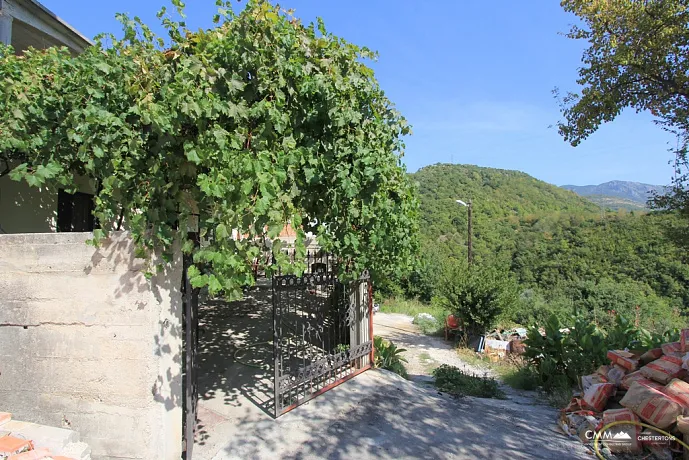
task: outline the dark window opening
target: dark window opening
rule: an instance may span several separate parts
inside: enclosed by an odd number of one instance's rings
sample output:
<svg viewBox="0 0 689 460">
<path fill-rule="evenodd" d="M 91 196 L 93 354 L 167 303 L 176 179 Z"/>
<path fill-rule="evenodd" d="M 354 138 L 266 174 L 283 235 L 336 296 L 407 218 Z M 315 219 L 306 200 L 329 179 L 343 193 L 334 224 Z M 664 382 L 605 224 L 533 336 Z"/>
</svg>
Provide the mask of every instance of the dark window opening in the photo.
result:
<svg viewBox="0 0 689 460">
<path fill-rule="evenodd" d="M 94 205 L 94 196 L 89 194 L 78 192 L 74 194 L 69 194 L 63 190 L 59 190 L 58 195 L 57 230 L 60 232 L 90 232 L 99 227 L 93 215 Z"/>
</svg>

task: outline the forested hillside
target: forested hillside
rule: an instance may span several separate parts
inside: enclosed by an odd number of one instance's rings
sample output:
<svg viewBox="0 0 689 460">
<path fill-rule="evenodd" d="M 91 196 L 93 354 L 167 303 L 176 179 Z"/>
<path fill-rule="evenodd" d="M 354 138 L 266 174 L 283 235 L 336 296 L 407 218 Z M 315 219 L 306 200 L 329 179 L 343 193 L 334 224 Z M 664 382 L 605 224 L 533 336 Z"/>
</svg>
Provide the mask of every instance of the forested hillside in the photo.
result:
<svg viewBox="0 0 689 460">
<path fill-rule="evenodd" d="M 678 313 L 689 305 L 689 267 L 684 252 L 671 237 L 671 231 L 683 225 L 672 213 L 602 212 L 598 206 L 571 192 L 538 180 L 524 173 L 472 166 L 439 164 L 421 169 L 411 176 L 418 182 L 421 205 L 422 258 L 417 271 L 403 282 L 408 295 L 430 300 L 444 281 L 439 277 L 440 267 L 449 260 L 464 261 L 467 249 L 467 209 L 456 203 L 456 199 L 473 200 L 473 241 L 475 264 L 504 268 L 519 286 L 520 301 L 508 318 L 519 323 L 542 321 L 551 313 L 566 315 L 576 309 L 597 318 L 604 323 L 612 311 L 642 316 L 646 325 L 659 328 L 674 325 L 679 321 Z"/>
<path fill-rule="evenodd" d="M 423 168 L 412 175 L 419 185 L 421 204 L 421 225 L 425 232 L 425 236 L 437 236 L 450 233 L 459 221 L 466 218 L 466 210 L 454 202 L 456 199 L 473 200 L 481 222 L 492 219 L 504 220 L 556 212 L 598 212 L 599 208 L 587 200 L 571 192 L 536 179 L 522 172 L 481 167 L 468 165 L 439 164 Z"/>
<path fill-rule="evenodd" d="M 646 202 L 641 202 L 618 197 L 601 195 L 587 195 L 586 199 L 596 204 L 605 210 L 611 210 L 616 211 L 620 209 L 625 209 L 629 211 L 646 211 L 650 209 Z"/>
</svg>

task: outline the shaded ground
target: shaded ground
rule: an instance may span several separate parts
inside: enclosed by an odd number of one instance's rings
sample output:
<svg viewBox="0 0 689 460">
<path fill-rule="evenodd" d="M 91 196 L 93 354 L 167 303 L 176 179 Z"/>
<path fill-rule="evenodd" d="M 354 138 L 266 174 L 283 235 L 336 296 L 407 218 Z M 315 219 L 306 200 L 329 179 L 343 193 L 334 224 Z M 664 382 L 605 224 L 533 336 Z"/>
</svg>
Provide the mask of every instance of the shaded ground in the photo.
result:
<svg viewBox="0 0 689 460">
<path fill-rule="evenodd" d="M 552 411 L 546 409 L 525 415 L 520 405 L 502 401 L 467 398 L 456 400 L 439 394 L 431 388 L 418 385 L 386 371 L 372 369 L 276 420 L 243 419 L 227 433 L 227 443 L 214 455 L 213 460 L 236 459 L 380 459 L 438 458 L 457 459 L 564 459 L 590 458 L 584 447 L 555 431 Z"/>
<path fill-rule="evenodd" d="M 431 458 L 464 459 L 488 458 L 543 459 L 575 459 L 592 458 L 584 447 L 558 432 L 555 424 L 556 412 L 524 392 L 511 395 L 508 401 L 473 398 L 451 399 L 424 383 L 431 368 L 438 363 L 465 365 L 451 348 L 440 339 L 419 335 L 407 316 L 377 313 L 374 318 L 376 334 L 390 338 L 409 350 L 410 372 L 418 382 L 408 381 L 386 371 L 376 370 L 366 372 L 275 420 L 264 413 L 255 403 L 260 402 L 261 385 L 251 385 L 251 377 L 265 374 L 232 361 L 226 349 L 228 342 L 236 344 L 238 340 L 248 340 L 248 333 L 270 338 L 270 304 L 260 308 L 261 293 L 244 300 L 246 308 L 241 316 L 248 319 L 245 326 L 224 327 L 214 333 L 209 331 L 200 339 L 209 343 L 203 353 L 203 367 L 217 374 L 202 377 L 203 398 L 200 402 L 201 433 L 195 448 L 195 459 L 326 459 Z M 215 318 L 234 319 L 224 310 L 214 310 Z M 236 328 L 239 338 L 231 336 Z"/>
<path fill-rule="evenodd" d="M 198 420 L 193 459 L 209 459 L 225 441 L 227 428 L 247 420 L 272 420 L 270 413 L 273 404 L 272 363 L 272 320 L 271 291 L 268 286 L 248 291 L 242 300 L 229 304 L 222 301 L 209 301 L 199 307 L 199 391 Z"/>
</svg>

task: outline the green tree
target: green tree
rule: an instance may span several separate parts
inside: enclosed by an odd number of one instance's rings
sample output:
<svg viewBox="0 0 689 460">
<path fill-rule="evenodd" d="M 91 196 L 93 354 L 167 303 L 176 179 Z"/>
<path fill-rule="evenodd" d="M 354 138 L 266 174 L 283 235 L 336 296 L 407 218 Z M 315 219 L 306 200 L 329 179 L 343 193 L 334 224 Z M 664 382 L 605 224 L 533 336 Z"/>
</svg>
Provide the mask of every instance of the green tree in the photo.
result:
<svg viewBox="0 0 689 460">
<path fill-rule="evenodd" d="M 75 192 L 77 175 L 97 182 L 94 213 L 103 228 L 93 233 L 96 244 L 124 218 L 143 257 L 159 250 L 169 258 L 173 244 L 197 221 L 203 243 L 199 248 L 187 240 L 182 247 L 195 261 L 189 272 L 194 287 L 208 286 L 211 293 L 240 294 L 240 286 L 253 283 L 251 261 L 260 254 L 266 237 L 272 239 L 278 267 L 287 272 L 304 269 L 300 264 L 292 266 L 281 252 L 277 235 L 288 221 L 297 229 L 297 254 L 304 255 L 305 231 L 315 232 L 322 247 L 338 255 L 343 276 L 355 276 L 367 267 L 376 277 L 410 268 L 418 229 L 416 192 L 401 163 L 404 145 L 401 139 L 411 129 L 383 93 L 366 61 L 376 55 L 327 32 L 322 22 L 306 26 L 288 13 L 260 0 L 250 0 L 242 13 L 234 14 L 229 2 L 220 1 L 214 29 L 191 32 L 184 24 L 182 1 L 173 0 L 178 12 L 170 16 L 164 9 L 158 14 L 169 38 L 158 37 L 141 21 L 120 14 L 124 37 L 102 36 L 96 45 L 75 58 L 66 49 L 30 50 L 18 58 L 9 47 L 0 46 L 0 158 L 5 158 L 10 176 L 36 187 L 49 185 Z M 231 239 L 233 229 L 246 239 Z"/>
<path fill-rule="evenodd" d="M 603 329 L 611 329 L 617 315 L 632 320 L 638 320 L 639 326 L 654 331 L 660 332 L 679 326 L 683 323 L 677 314 L 668 304 L 668 302 L 656 296 L 649 287 L 641 283 L 629 281 L 621 282 L 615 282 L 609 279 L 604 279 L 597 283 L 589 281 L 579 283 L 570 287 L 572 302 L 575 309 L 583 314 L 585 318 Z"/>
<path fill-rule="evenodd" d="M 444 264 L 441 280 L 437 287 L 438 292 L 441 302 L 446 309 L 453 312 L 463 325 L 465 333 L 470 336 L 480 335 L 495 327 L 500 316 L 514 306 L 518 298 L 518 291 L 517 284 L 507 271 L 490 264 L 482 264 L 468 267 L 465 261 L 450 260 Z"/>
<path fill-rule="evenodd" d="M 500 265 L 507 266 L 518 282 L 521 293 L 519 303 L 499 317 L 501 322 L 525 325 L 542 324 L 554 313 L 564 322 L 577 306 L 583 311 L 590 311 L 582 300 L 595 286 L 596 294 L 591 298 L 607 299 L 608 310 L 625 311 L 635 318 L 634 306 L 641 305 L 640 317 L 642 324 L 655 331 L 680 320 L 677 313 L 683 311 L 689 303 L 689 269 L 687 252 L 670 233 L 686 231 L 686 222 L 675 212 L 644 212 L 626 213 L 606 212 L 577 195 L 519 172 L 469 166 L 440 164 L 426 167 L 411 175 L 418 182 L 421 204 L 421 254 L 410 276 L 390 280 L 389 286 L 400 286 L 408 296 L 426 301 L 436 295 L 442 282 L 442 266 L 446 260 L 466 260 L 466 211 L 454 202 L 455 197 L 474 197 L 474 249 L 477 267 L 497 260 Z M 660 314 L 667 322 L 655 320 Z M 400 296 L 399 287 L 394 294 Z"/>
<path fill-rule="evenodd" d="M 565 11 L 575 14 L 583 24 L 572 27 L 567 37 L 588 42 L 588 47 L 584 52 L 577 82 L 582 87 L 581 94 L 569 94 L 563 98 L 563 112 L 565 120 L 558 125 L 560 132 L 574 147 L 598 129 L 601 124 L 614 120 L 625 108 L 652 113 L 665 128 L 679 136 L 680 146 L 676 151 L 676 176 L 672 193 L 654 200 L 659 207 L 671 206 L 689 215 L 689 197 L 685 186 L 689 178 L 687 174 L 687 143 L 689 139 L 689 65 L 686 58 L 686 47 L 689 40 L 689 4 L 684 0 L 562 0 L 561 4 Z"/>
</svg>

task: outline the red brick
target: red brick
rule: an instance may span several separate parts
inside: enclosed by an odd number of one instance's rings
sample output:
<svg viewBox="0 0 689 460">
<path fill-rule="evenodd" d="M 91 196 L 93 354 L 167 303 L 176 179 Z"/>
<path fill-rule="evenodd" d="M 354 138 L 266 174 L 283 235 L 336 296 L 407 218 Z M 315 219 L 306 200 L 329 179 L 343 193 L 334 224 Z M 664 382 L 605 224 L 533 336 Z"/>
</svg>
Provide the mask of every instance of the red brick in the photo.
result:
<svg viewBox="0 0 689 460">
<path fill-rule="evenodd" d="M 0 456 L 9 456 L 18 453 L 27 448 L 32 449 L 33 447 L 32 443 L 29 440 L 21 439 L 11 436 L 7 436 L 0 438 Z"/>
<path fill-rule="evenodd" d="M 7 460 L 39 460 L 52 458 L 49 449 L 45 448 L 41 448 L 39 449 L 30 451 L 15 455 L 10 456 Z"/>
<path fill-rule="evenodd" d="M 12 417 L 11 413 L 1 412 L 0 413 L 0 425 L 1 425 L 11 420 L 12 418 Z"/>
</svg>

